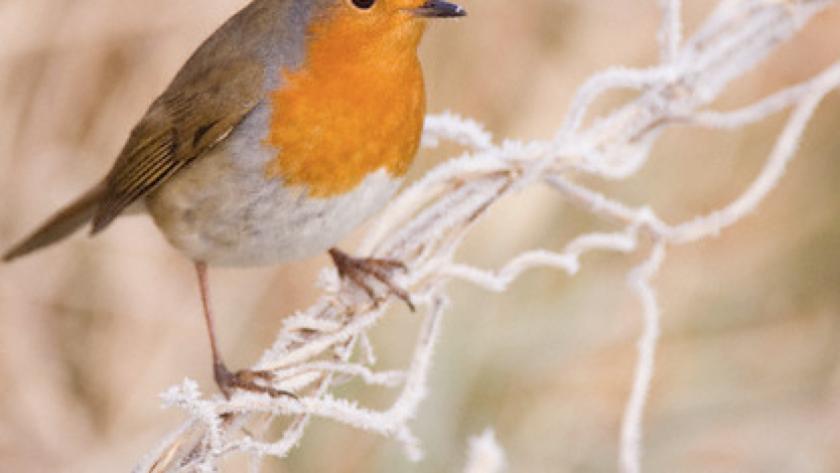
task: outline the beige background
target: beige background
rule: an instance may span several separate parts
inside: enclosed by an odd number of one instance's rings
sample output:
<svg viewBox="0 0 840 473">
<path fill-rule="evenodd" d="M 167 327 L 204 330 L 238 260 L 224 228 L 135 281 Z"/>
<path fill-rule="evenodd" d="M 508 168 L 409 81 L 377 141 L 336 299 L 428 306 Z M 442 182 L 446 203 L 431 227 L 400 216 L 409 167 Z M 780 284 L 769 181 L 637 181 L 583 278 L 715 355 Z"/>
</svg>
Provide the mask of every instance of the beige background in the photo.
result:
<svg viewBox="0 0 840 473">
<path fill-rule="evenodd" d="M 664 311 L 664 332 L 646 424 L 646 472 L 840 472 L 840 228 L 837 183 L 840 178 L 840 101 L 835 94 L 822 106 L 786 179 L 755 214 L 714 240 L 673 250 L 656 282 Z M 125 218 L 95 241 L 78 235 L 62 245 L 0 269 L 0 471 L 125 471 L 182 417 L 160 409 L 156 394 L 189 375 L 211 390 L 209 358 L 191 265 L 168 246 L 146 217 Z M 272 462 L 270 472 L 455 472 L 463 462 L 466 438 L 492 424 L 509 452 L 511 472 L 613 472 L 621 411 L 628 393 L 640 312 L 637 302 L 623 286 L 625 274 L 641 255 L 587 257 L 584 271 L 574 279 L 549 271 L 533 271 L 504 295 L 490 295 L 462 284 L 452 284 L 453 301 L 433 372 L 433 390 L 416 425 L 429 453 L 424 464 L 408 464 L 396 444 L 328 422 L 317 422 L 287 463 Z M 240 0 L 3 0 L 0 9 L 0 247 L 5 247 L 105 173 L 133 124 L 195 46 L 244 1 Z M 575 88 L 591 73 L 613 64 L 646 65 L 656 58 L 654 0 L 465 0 L 470 18 L 432 28 L 422 52 L 428 75 L 431 112 L 449 109 L 485 122 L 498 137 L 541 138 L 557 128 Z M 737 134 L 678 129 L 665 133 L 650 163 L 635 180 L 601 187 L 634 204 L 651 203 L 671 222 L 711 210 L 733 198 L 756 173 L 783 121 L 781 115 Z M 324 257 L 275 268 L 211 272 L 223 349 L 233 367 L 256 359 L 286 315 L 314 300 L 316 271 L 327 262 Z M 532 190 L 499 206 L 479 225 L 461 257 L 490 268 L 523 248 L 560 248 L 572 235 L 601 225 L 544 190 Z M 718 105 L 730 108 L 807 77 L 836 59 L 840 42 L 840 11 L 823 15 L 798 39 L 733 88 Z M 385 367 L 398 366 L 417 323 L 401 309 L 375 332 Z M 689 33 L 713 2 L 688 0 Z M 441 157 L 424 154 L 416 174 Z M 603 99 L 602 108 L 625 97 Z"/>
</svg>

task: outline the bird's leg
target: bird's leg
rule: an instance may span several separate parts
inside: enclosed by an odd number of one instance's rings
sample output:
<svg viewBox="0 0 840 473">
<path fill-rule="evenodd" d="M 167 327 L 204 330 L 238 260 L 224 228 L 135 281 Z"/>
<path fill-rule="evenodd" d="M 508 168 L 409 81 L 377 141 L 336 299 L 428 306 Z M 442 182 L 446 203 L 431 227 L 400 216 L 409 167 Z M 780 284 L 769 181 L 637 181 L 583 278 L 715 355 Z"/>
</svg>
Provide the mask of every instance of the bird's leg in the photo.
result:
<svg viewBox="0 0 840 473">
<path fill-rule="evenodd" d="M 332 248 L 329 253 L 341 277 L 345 277 L 364 290 L 373 301 L 378 301 L 375 292 L 366 279 L 368 277 L 374 278 L 383 284 L 396 296 L 405 302 L 411 311 L 415 311 L 415 307 L 407 291 L 398 285 L 394 283 L 391 276 L 394 271 L 407 271 L 405 264 L 395 260 L 368 258 L 358 258 L 352 257 L 338 249 Z"/>
<path fill-rule="evenodd" d="M 268 394 L 274 397 L 287 396 L 296 397 L 294 394 L 257 383 L 257 380 L 261 380 L 265 383 L 270 383 L 274 377 L 272 373 L 265 371 L 242 370 L 235 373 L 229 371 L 221 357 L 217 344 L 214 321 L 209 299 L 209 289 L 206 263 L 196 261 L 195 266 L 197 274 L 204 315 L 209 337 L 213 363 L 214 379 L 225 397 L 229 399 L 234 389 L 241 389 L 249 391 Z"/>
</svg>

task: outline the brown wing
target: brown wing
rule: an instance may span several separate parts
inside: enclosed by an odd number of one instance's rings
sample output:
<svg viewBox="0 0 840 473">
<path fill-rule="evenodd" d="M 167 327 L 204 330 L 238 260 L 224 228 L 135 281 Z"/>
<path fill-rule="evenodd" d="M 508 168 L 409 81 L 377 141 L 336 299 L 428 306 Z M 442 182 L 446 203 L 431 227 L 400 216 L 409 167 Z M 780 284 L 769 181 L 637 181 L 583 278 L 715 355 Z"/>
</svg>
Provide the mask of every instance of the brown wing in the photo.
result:
<svg viewBox="0 0 840 473">
<path fill-rule="evenodd" d="M 255 60 L 230 57 L 215 61 L 194 57 L 163 95 L 154 102 L 144 117 L 134 129 L 105 182 L 106 189 L 93 218 L 93 234 L 98 233 L 111 223 L 125 208 L 152 191 L 193 161 L 206 153 L 229 136 L 232 131 L 261 100 L 263 94 L 264 68 Z"/>
</svg>

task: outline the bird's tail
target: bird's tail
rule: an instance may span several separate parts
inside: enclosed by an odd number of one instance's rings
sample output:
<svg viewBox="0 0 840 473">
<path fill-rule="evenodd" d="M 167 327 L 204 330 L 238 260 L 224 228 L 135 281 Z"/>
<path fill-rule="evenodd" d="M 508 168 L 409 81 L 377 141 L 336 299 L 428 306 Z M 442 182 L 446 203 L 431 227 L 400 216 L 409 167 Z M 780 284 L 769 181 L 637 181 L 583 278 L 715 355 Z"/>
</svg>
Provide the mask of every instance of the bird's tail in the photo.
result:
<svg viewBox="0 0 840 473">
<path fill-rule="evenodd" d="M 106 191 L 104 183 L 95 187 L 55 214 L 28 237 L 13 247 L 2 256 L 2 260 L 7 262 L 35 251 L 52 244 L 70 235 L 83 225 L 92 219 L 98 204 Z"/>
</svg>

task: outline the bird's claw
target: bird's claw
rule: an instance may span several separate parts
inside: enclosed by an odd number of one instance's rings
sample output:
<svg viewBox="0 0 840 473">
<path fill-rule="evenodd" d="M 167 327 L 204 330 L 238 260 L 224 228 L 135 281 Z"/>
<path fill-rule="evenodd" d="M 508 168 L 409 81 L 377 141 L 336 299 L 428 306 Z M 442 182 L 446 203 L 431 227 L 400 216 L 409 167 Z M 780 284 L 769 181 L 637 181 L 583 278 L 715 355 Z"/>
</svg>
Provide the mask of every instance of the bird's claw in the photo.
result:
<svg viewBox="0 0 840 473">
<path fill-rule="evenodd" d="M 282 397 L 287 396 L 297 399 L 296 395 L 290 392 L 271 387 L 270 384 L 274 379 L 274 374 L 268 371 L 245 370 L 241 370 L 234 373 L 228 370 L 224 363 L 218 362 L 214 364 L 214 378 L 225 398 L 230 399 L 233 392 L 238 389 L 258 393 L 267 394 L 272 397 Z"/>
<path fill-rule="evenodd" d="M 332 258 L 340 276 L 348 279 L 365 291 L 369 298 L 378 303 L 380 299 L 367 281 L 366 277 L 372 277 L 387 287 L 391 293 L 406 303 L 412 313 L 416 310 L 409 293 L 403 288 L 392 281 L 392 273 L 396 271 L 406 272 L 408 270 L 405 264 L 396 260 L 369 258 L 355 258 L 337 249 L 332 249 L 328 252 Z"/>
</svg>

